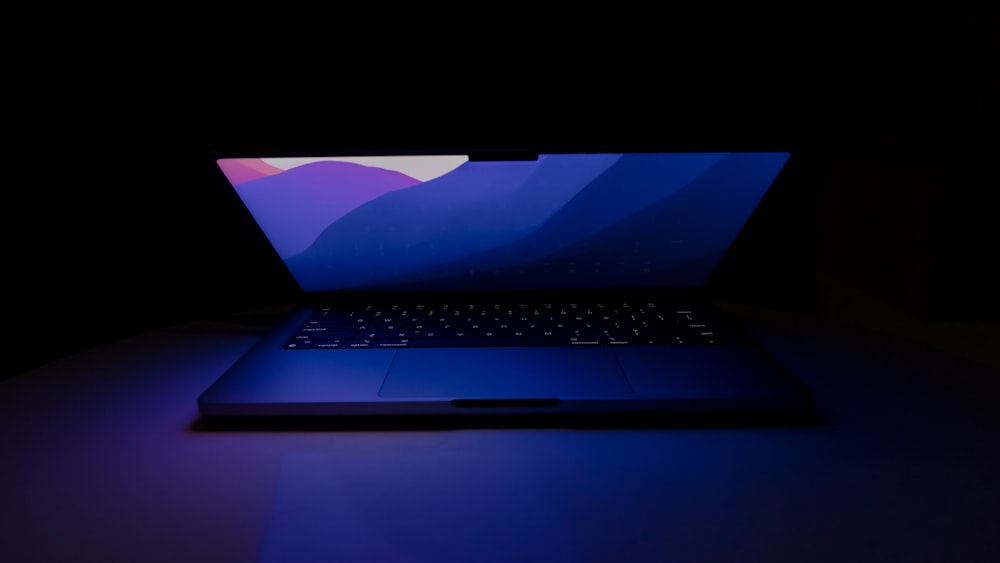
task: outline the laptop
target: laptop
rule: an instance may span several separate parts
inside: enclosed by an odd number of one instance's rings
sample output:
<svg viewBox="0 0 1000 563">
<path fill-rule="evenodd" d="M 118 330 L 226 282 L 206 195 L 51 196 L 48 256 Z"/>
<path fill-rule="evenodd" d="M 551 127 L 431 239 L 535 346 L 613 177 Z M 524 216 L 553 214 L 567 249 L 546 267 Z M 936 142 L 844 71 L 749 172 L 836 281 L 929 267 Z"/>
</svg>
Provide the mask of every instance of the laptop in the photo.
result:
<svg viewBox="0 0 1000 563">
<path fill-rule="evenodd" d="M 813 392 L 714 307 L 706 284 L 766 193 L 787 167 L 789 152 L 745 152 L 515 153 L 489 152 L 481 154 L 381 154 L 218 158 L 218 169 L 301 290 L 301 302 L 197 398 L 198 409 L 205 420 L 250 417 L 450 417 L 650 413 L 775 413 L 808 411 Z"/>
</svg>

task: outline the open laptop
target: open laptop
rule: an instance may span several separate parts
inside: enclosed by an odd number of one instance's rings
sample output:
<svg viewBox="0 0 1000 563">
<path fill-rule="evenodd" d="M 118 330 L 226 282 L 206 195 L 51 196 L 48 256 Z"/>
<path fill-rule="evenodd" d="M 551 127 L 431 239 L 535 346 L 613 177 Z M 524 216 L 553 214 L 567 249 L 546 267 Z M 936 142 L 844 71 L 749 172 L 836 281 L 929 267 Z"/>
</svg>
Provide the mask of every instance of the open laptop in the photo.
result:
<svg viewBox="0 0 1000 563">
<path fill-rule="evenodd" d="M 527 414 L 796 412 L 809 409 L 813 393 L 710 305 L 704 286 L 773 182 L 781 175 L 791 155 L 787 152 L 637 153 L 424 154 L 217 159 L 219 168 L 302 291 L 302 303 L 198 397 L 199 412 L 205 418 L 310 416 L 509 415 Z"/>
</svg>

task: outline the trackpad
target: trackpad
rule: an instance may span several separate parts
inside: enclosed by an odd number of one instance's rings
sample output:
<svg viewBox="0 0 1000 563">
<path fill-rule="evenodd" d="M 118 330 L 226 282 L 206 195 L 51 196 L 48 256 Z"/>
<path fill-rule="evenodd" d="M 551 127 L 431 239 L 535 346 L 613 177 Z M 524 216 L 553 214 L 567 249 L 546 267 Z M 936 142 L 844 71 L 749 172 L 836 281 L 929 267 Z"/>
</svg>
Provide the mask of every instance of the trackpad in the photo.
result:
<svg viewBox="0 0 1000 563">
<path fill-rule="evenodd" d="M 626 395 L 631 394 L 631 388 L 612 351 L 604 347 L 556 349 L 545 348 L 447 349 L 430 348 L 398 351 L 378 395 L 388 398 L 433 397 L 460 398 L 498 397 L 509 398 L 548 398 Z"/>
</svg>

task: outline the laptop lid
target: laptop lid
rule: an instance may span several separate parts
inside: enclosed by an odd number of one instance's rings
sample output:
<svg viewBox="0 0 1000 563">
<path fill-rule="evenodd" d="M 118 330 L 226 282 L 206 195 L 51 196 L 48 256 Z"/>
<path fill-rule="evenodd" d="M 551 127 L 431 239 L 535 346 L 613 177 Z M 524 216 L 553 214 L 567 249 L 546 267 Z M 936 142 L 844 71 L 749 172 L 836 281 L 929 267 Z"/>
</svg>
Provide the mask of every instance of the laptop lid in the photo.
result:
<svg viewBox="0 0 1000 563">
<path fill-rule="evenodd" d="M 308 293 L 359 291 L 597 290 L 702 288 L 788 159 L 788 152 L 698 153 L 598 153 L 518 155 L 381 155 L 218 159 L 217 163 L 301 289 Z"/>
</svg>

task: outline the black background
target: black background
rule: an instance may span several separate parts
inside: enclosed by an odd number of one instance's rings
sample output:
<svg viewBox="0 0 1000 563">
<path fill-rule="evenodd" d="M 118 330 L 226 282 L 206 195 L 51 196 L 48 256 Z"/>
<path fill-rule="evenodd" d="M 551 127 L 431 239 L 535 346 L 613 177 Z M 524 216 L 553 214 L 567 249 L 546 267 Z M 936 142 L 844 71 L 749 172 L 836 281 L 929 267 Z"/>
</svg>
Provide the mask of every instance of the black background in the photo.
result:
<svg viewBox="0 0 1000 563">
<path fill-rule="evenodd" d="M 211 162 L 216 155 L 409 149 L 710 150 L 790 148 L 807 155 L 812 166 L 799 187 L 770 194 L 716 281 L 719 291 L 733 299 L 811 314 L 817 309 L 819 271 L 929 320 L 999 320 L 996 225 L 998 92 L 997 29 L 992 14 L 929 10 L 920 14 L 828 17 L 791 14 L 768 27 L 746 24 L 737 36 L 705 25 L 692 32 L 682 18 L 634 27 L 646 15 L 631 14 L 620 22 L 575 23 L 570 37 L 533 33 L 544 48 L 523 45 L 525 30 L 501 26 L 502 31 L 447 40 L 420 35 L 388 43 L 377 26 L 345 42 L 331 29 L 314 44 L 291 46 L 241 27 L 240 34 L 194 31 L 183 16 L 165 33 L 138 23 L 130 33 L 81 33 L 48 55 L 33 47 L 17 58 L 8 80 L 5 232 L 6 376 L 110 340 L 188 320 L 220 317 L 294 298 L 291 283 L 243 217 Z"/>
</svg>

